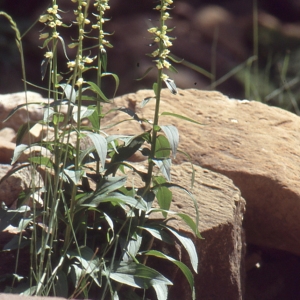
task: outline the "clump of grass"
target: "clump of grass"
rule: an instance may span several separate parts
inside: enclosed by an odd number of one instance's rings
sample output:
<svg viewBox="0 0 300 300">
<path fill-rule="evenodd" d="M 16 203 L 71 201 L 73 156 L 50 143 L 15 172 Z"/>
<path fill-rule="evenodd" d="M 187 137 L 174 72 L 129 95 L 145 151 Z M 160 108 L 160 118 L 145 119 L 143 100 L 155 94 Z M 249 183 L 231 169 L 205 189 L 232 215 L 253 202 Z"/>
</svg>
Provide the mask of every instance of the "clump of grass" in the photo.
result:
<svg viewBox="0 0 300 300">
<path fill-rule="evenodd" d="M 45 53 L 41 68 L 42 78 L 48 82 L 48 102 L 43 105 L 44 113 L 43 119 L 39 121 L 47 130 L 47 136 L 38 142 L 29 144 L 22 144 L 22 138 L 35 124 L 29 123 L 19 130 L 12 164 L 16 163 L 23 151 L 32 150 L 27 162 L 44 175 L 44 186 L 32 188 L 23 199 L 37 194 L 42 196 L 43 202 L 42 208 L 34 202 L 32 208 L 20 201 L 11 221 L 12 225 L 18 223 L 19 237 L 6 245 L 3 250 L 9 251 L 17 248 L 20 254 L 23 247 L 30 250 L 30 266 L 26 276 L 18 276 L 18 265 L 12 283 L 4 291 L 43 296 L 59 296 L 75 298 L 114 299 L 143 299 L 144 290 L 153 288 L 159 299 L 167 299 L 168 287 L 172 282 L 156 270 L 146 265 L 148 255 L 170 261 L 180 268 L 194 292 L 193 274 L 185 264 L 161 252 L 150 249 L 155 238 L 169 243 L 177 239 L 187 249 L 194 272 L 197 272 L 198 263 L 197 253 L 192 241 L 165 223 L 169 215 L 181 217 L 199 238 L 198 218 L 194 221 L 186 214 L 171 212 L 172 187 L 185 189 L 178 184 L 171 182 L 170 171 L 172 157 L 176 155 L 179 139 L 177 127 L 170 125 L 159 125 L 159 111 L 162 87 L 164 82 L 173 94 L 177 93 L 176 85 L 166 72 L 175 70 L 171 62 L 176 61 L 171 55 L 172 37 L 168 36 L 172 30 L 167 25 L 173 0 L 162 0 L 154 9 L 158 12 L 159 23 L 148 30 L 158 48 L 149 55 L 154 61 L 153 69 L 157 71 L 157 80 L 153 85 L 153 97 L 142 100 L 143 107 L 153 98 L 156 103 L 153 122 L 142 120 L 127 108 L 117 108 L 104 112 L 103 107 L 113 102 L 102 91 L 102 79 L 107 76 L 113 77 L 116 91 L 119 84 L 119 77 L 107 71 L 107 53 L 112 46 L 108 40 L 110 33 L 105 33 L 106 14 L 110 7 L 107 0 L 84 1 L 80 0 L 70 0 L 70 7 L 74 12 L 74 21 L 70 24 L 64 24 L 64 12 L 59 9 L 59 1 L 53 0 L 51 6 L 38 20 L 46 26 L 40 35 Z M 102 120 L 115 110 L 121 110 L 134 117 L 136 121 L 149 123 L 152 129 L 141 134 L 126 136 L 106 134 L 106 128 L 102 124 Z M 147 172 L 142 172 L 126 161 L 147 143 Z M 77 27 L 77 36 L 70 45 L 66 45 L 59 31 L 63 27 Z M 66 62 L 69 72 L 65 74 L 61 73 L 57 58 L 58 47 L 62 47 L 66 57 Z M 129 186 L 128 181 L 128 169 L 137 173 L 143 183 L 142 187 Z M 0 13 L 8 18 L 16 32 L 18 46 L 22 54 L 22 42 L 16 26 L 6 13 Z M 164 221 L 149 221 L 153 212 L 161 212 Z M 86 74 L 94 71 L 95 82 L 85 80 Z M 68 57 L 68 47 L 77 50 L 74 57 Z M 85 46 L 87 40 L 95 40 L 95 45 L 89 48 Z M 12 214 L 11 210 L 2 207 L 1 214 Z M 192 194 L 188 192 L 194 204 L 198 215 L 197 204 Z M 153 172 L 155 165 L 160 170 L 159 174 Z M 163 112 L 168 115 L 179 116 L 170 112 Z M 154 208 L 155 201 L 159 206 Z"/>
</svg>

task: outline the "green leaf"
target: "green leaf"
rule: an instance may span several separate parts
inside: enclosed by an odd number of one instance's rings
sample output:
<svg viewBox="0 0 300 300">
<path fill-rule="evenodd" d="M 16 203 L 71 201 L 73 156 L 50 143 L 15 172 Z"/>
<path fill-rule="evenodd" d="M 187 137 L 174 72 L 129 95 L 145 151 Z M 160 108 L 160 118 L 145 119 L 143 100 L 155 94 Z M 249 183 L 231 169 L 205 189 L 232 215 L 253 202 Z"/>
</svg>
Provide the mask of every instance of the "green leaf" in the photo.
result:
<svg viewBox="0 0 300 300">
<path fill-rule="evenodd" d="M 139 253 L 143 255 L 147 255 L 154 256 L 160 258 L 165 259 L 171 262 L 181 269 L 180 270 L 183 272 L 183 273 L 188 281 L 192 291 L 194 287 L 194 280 L 193 275 L 189 268 L 183 263 L 161 252 L 156 250 L 150 250 L 148 251 Z"/>
<path fill-rule="evenodd" d="M 147 211 L 147 205 L 143 199 L 141 198 L 136 198 L 128 196 L 126 196 L 120 193 L 114 192 L 112 192 L 107 195 L 103 195 L 99 194 L 92 197 L 90 197 L 86 200 L 82 206 L 95 207 L 99 207 L 97 206 L 101 203 L 109 202 L 112 203 L 116 205 L 121 205 L 125 204 L 133 208 L 139 209 L 143 211 Z"/>
<path fill-rule="evenodd" d="M 67 256 L 71 259 L 76 259 L 80 264 L 84 270 L 86 274 L 90 275 L 98 286 L 101 287 L 100 283 L 98 281 L 98 275 L 100 263 L 99 259 L 91 249 L 87 247 L 81 247 L 75 250 L 68 250 L 67 252 Z"/>
<path fill-rule="evenodd" d="M 74 171 L 72 170 L 64 169 L 64 171 L 63 171 L 66 176 L 67 174 L 67 176 L 75 185 L 79 185 L 78 184 L 80 181 L 83 174 L 83 171 L 81 170 Z"/>
<path fill-rule="evenodd" d="M 157 82 L 153 83 L 153 87 L 152 88 L 154 92 L 156 97 L 157 97 L 158 89 L 157 83 L 155 83 Z"/>
<path fill-rule="evenodd" d="M 169 158 L 170 154 L 170 145 L 169 141 L 165 136 L 161 135 L 159 135 L 156 140 L 155 147 L 155 158 Z"/>
<path fill-rule="evenodd" d="M 161 128 L 165 134 L 169 142 L 172 152 L 174 159 L 176 156 L 176 154 L 179 142 L 179 133 L 176 127 L 172 125 L 160 125 Z"/>
<path fill-rule="evenodd" d="M 116 74 L 112 73 L 102 73 L 101 77 L 110 76 L 112 76 L 114 78 L 115 82 L 115 90 L 113 95 L 113 99 L 114 98 L 118 89 L 119 85 L 119 78 Z"/>
<path fill-rule="evenodd" d="M 107 152 L 107 142 L 105 138 L 99 134 L 95 133 L 88 133 L 87 135 L 92 141 L 99 156 L 102 167 L 103 168 L 105 167 L 105 163 Z"/>
<path fill-rule="evenodd" d="M 54 285 L 55 295 L 58 297 L 62 297 L 67 298 L 68 296 L 68 282 L 66 274 L 61 270 L 59 269 L 56 274 L 56 281 Z"/>
<path fill-rule="evenodd" d="M 167 285 L 163 284 L 154 284 L 153 287 L 156 293 L 157 297 L 157 299 L 162 300 L 167 300 L 168 296 L 168 289 Z"/>
<path fill-rule="evenodd" d="M 44 80 L 46 73 L 48 65 L 51 60 L 50 58 L 44 58 L 41 63 L 41 79 Z M 49 39 L 48 40 L 49 42 Z"/>
<path fill-rule="evenodd" d="M 165 210 L 169 210 L 172 200 L 172 192 L 166 187 L 160 187 L 157 192 L 156 195 L 160 208 L 164 209 Z M 164 214 L 164 217 L 167 217 L 167 214 Z"/>
<path fill-rule="evenodd" d="M 198 257 L 196 249 L 192 240 L 181 233 L 178 232 L 174 229 L 168 226 L 163 225 L 161 226 L 169 230 L 180 242 L 186 250 L 190 258 L 191 263 L 195 273 L 198 273 Z"/>
<path fill-rule="evenodd" d="M 53 119 L 53 124 L 57 125 L 62 122 L 64 121 L 64 115 L 60 113 L 54 113 L 53 116 L 52 121 Z"/>
<path fill-rule="evenodd" d="M 45 107 L 44 112 L 43 121 L 47 123 L 47 122 L 51 121 L 52 118 L 51 118 L 54 113 L 54 110 L 50 107 Z"/>
<path fill-rule="evenodd" d="M 126 113 L 130 116 L 135 120 L 139 122 L 139 123 L 143 122 L 141 120 L 136 113 L 132 110 L 128 108 L 124 107 L 121 107 L 117 110 L 119 110 Z"/>
<path fill-rule="evenodd" d="M 82 108 L 80 112 L 80 120 L 78 120 L 78 112 L 76 112 L 73 114 L 73 118 L 76 123 L 81 122 L 79 121 L 85 118 L 89 118 L 90 116 L 94 114 L 96 109 L 94 108 Z"/>
<path fill-rule="evenodd" d="M 172 285 L 172 282 L 165 277 L 157 271 L 151 268 L 144 265 L 133 262 L 125 263 L 127 262 L 115 262 L 113 270 L 111 270 L 110 274 L 110 278 L 115 281 L 137 288 L 146 289 L 156 284 L 161 284 Z"/>
<path fill-rule="evenodd" d="M 164 243 L 173 244 L 173 241 L 167 233 L 160 227 L 152 227 L 148 226 L 142 227 L 144 226 L 138 226 L 138 228 L 148 231 L 152 236 L 159 240 L 163 241 Z"/>
<path fill-rule="evenodd" d="M 107 68 L 107 52 L 104 50 L 103 49 L 100 53 L 100 57 L 101 65 L 104 71 L 106 72 Z"/>
<path fill-rule="evenodd" d="M 136 237 L 133 236 L 128 240 L 124 238 L 120 238 L 120 242 L 121 248 L 123 252 L 122 258 L 121 260 L 125 262 L 133 261 L 136 256 L 136 255 L 140 249 L 140 248 L 142 241 L 142 237 L 139 235 L 134 236 Z"/>
<path fill-rule="evenodd" d="M 29 102 L 31 103 L 27 103 L 21 104 L 14 108 L 2 122 L 4 123 L 5 122 L 13 115 L 21 108 L 27 106 L 36 104 L 41 105 L 41 108 L 44 104 L 45 103 L 37 102 Z"/>
<path fill-rule="evenodd" d="M 80 283 L 80 280 L 82 276 L 83 270 L 76 264 L 72 264 L 70 267 L 69 271 L 71 278 L 71 279 L 73 283 L 75 288 L 77 288 L 79 283 Z"/>
<path fill-rule="evenodd" d="M 149 67 L 144 73 L 141 78 L 136 79 L 136 81 L 139 81 L 146 77 L 149 72 L 153 69 L 153 67 Z"/>
<path fill-rule="evenodd" d="M 28 122 L 22 125 L 21 126 L 18 130 L 16 140 L 16 145 L 19 145 L 21 142 L 25 134 L 29 132 L 32 127 L 37 123 L 35 122 Z"/>
<path fill-rule="evenodd" d="M 160 184 L 162 184 L 166 182 L 166 181 L 163 177 L 159 176 L 156 176 L 154 179 L 154 183 L 158 185 L 156 186 L 155 187 L 156 195 L 160 208 L 167 211 L 171 208 L 170 207 L 172 199 L 172 193 L 167 186 L 160 186 Z M 163 214 L 165 218 L 167 217 L 167 213 L 163 212 Z"/>
<path fill-rule="evenodd" d="M 206 124 L 202 124 L 194 120 L 184 116 L 177 114 L 168 112 L 164 112 L 160 114 L 162 115 L 166 115 L 175 117 L 181 119 L 186 120 L 186 121 L 194 123 L 200 125 L 204 125 Z"/>
<path fill-rule="evenodd" d="M 23 153 L 28 147 L 28 145 L 22 144 L 18 145 L 17 145 L 14 151 L 14 153 L 11 164 L 13 165 L 20 157 Z"/>
<path fill-rule="evenodd" d="M 177 88 L 175 83 L 172 79 L 168 78 L 164 80 L 165 83 L 168 89 L 170 90 L 172 94 L 176 95 L 178 93 Z M 172 66 L 171 65 L 169 69 L 171 70 L 173 69 L 177 70 Z"/>
<path fill-rule="evenodd" d="M 157 159 L 153 159 L 153 161 L 159 168 L 162 173 L 168 181 L 171 181 L 171 176 L 170 172 L 171 168 L 171 159 L 165 159 L 161 160 Z"/>
<path fill-rule="evenodd" d="M 19 233 L 18 235 L 14 235 L 14 236 L 8 243 L 3 246 L 2 250 L 5 251 L 9 251 L 23 248 L 31 244 L 29 240 L 24 238 L 24 236 L 21 237 L 21 240 Z"/>
<path fill-rule="evenodd" d="M 99 96 L 106 102 L 110 102 L 109 100 L 104 94 L 98 86 L 98 85 L 93 82 L 89 81 L 85 82 L 91 87 L 89 89 L 91 90 Z"/>
<path fill-rule="evenodd" d="M 127 178 L 126 176 L 116 176 L 114 177 L 104 177 L 99 184 L 99 185 L 96 191 L 95 192 L 96 195 L 103 194 L 107 194 L 120 188 L 125 185 Z"/>
<path fill-rule="evenodd" d="M 185 60 L 183 59 L 179 59 L 181 60 L 176 59 L 171 55 L 166 56 L 171 60 L 176 63 L 181 63 Z"/>
<path fill-rule="evenodd" d="M 152 99 L 155 99 L 155 97 L 148 97 L 144 98 L 140 105 L 141 109 L 142 108 Z"/>
<path fill-rule="evenodd" d="M 165 183 L 161 183 L 158 185 L 153 187 L 153 190 L 161 186 L 165 186 L 169 188 L 178 188 L 183 191 L 187 193 L 190 197 L 194 204 L 195 209 L 196 213 L 196 225 L 191 219 L 189 221 L 188 218 L 183 218 L 184 221 L 188 220 L 187 225 L 189 225 L 191 229 L 193 230 L 197 237 L 202 238 L 199 232 L 198 226 L 199 224 L 199 213 L 198 204 L 192 193 L 185 188 L 177 184 L 167 182 Z M 191 223 L 192 226 L 190 226 Z M 180 214 L 179 215 L 181 218 Z M 190 222 L 192 221 L 192 223 Z"/>
<path fill-rule="evenodd" d="M 67 84 L 59 84 L 59 85 L 63 90 L 66 97 L 70 102 L 75 103 L 76 101 L 76 92 L 75 90 L 71 85 Z"/>
<path fill-rule="evenodd" d="M 11 225 L 14 227 L 18 227 L 25 214 L 31 213 L 29 212 L 31 211 L 30 207 L 26 206 L 21 206 L 21 207 L 15 210 L 7 210 L 0 208 L 0 232 L 2 232 L 7 226 Z"/>
<path fill-rule="evenodd" d="M 88 116 L 88 120 L 91 122 L 93 129 L 95 129 L 97 132 L 100 128 L 100 124 L 99 119 L 98 112 L 96 107 L 89 106 L 88 108 L 91 110 L 93 110 L 93 113 L 92 114 Z"/>
</svg>

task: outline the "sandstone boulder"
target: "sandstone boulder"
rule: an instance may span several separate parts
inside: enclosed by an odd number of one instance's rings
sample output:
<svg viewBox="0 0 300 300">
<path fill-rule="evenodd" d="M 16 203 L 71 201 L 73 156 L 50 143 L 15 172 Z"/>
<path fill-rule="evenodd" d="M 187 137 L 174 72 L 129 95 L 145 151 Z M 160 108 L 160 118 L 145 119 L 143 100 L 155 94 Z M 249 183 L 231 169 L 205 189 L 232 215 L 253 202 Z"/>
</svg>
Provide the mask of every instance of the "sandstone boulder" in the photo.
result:
<svg viewBox="0 0 300 300">
<path fill-rule="evenodd" d="M 37 191 L 39 188 L 43 186 L 43 180 L 40 174 L 32 168 L 27 166 L 18 170 L 15 172 L 9 173 L 13 168 L 9 165 L 0 165 L 0 202 L 11 208 L 15 208 L 17 200 L 21 192 L 25 192 L 29 189 L 35 187 Z M 33 196 L 35 197 L 34 201 L 37 201 L 40 205 L 42 203 L 39 197 L 39 192 Z M 33 199 L 32 200 L 30 196 L 30 200 L 23 204 L 31 205 Z"/>
<path fill-rule="evenodd" d="M 243 268 L 244 246 L 242 227 L 242 222 L 245 206 L 245 202 L 241 196 L 239 190 L 233 185 L 231 180 L 220 174 L 203 169 L 195 165 L 196 175 L 195 184 L 192 191 L 198 204 L 200 213 L 200 231 L 205 240 L 199 240 L 194 237 L 184 223 L 177 221 L 172 222 L 174 226 L 181 231 L 189 235 L 195 242 L 197 250 L 200 260 L 198 274 L 195 278 L 196 290 L 197 297 L 205 299 L 223 297 L 225 291 L 229 299 L 242 299 L 244 270 Z M 184 193 L 174 189 L 173 193 L 174 197 L 172 205 L 173 210 L 186 213 L 193 217 L 195 216 L 194 204 L 190 198 Z M 172 180 L 189 189 L 191 178 L 191 168 L 190 164 L 185 163 L 178 165 L 174 165 L 172 172 Z M 191 296 L 189 287 L 181 273 L 177 272 L 175 277 L 172 273 L 175 286 L 170 292 L 170 297 L 177 297 L 180 293 L 180 298 L 189 300 Z M 26 187 L 31 176 L 26 173 L 26 180 L 10 185 L 11 192 L 17 187 L 22 188 Z M 178 258 L 182 258 L 185 263 L 189 264 L 189 259 L 184 249 L 181 249 Z M 7 191 L 0 199 L 2 201 L 9 198 L 15 199 L 17 194 L 8 197 Z M 8 165 L 5 170 L 7 172 L 10 167 Z M 120 99 L 116 99 L 116 105 Z M 38 118 L 38 114 L 32 118 Z M 175 249 L 169 249 L 173 253 Z M 218 278 L 218 282 L 216 285 L 216 278 Z M 130 126 L 125 128 L 130 130 Z M 113 117 L 118 118 L 117 114 Z"/>
<path fill-rule="evenodd" d="M 193 189 L 191 190 L 198 204 L 200 219 L 199 228 L 204 239 L 199 240 L 190 236 L 194 240 L 198 254 L 199 260 L 199 266 L 198 273 L 195 277 L 196 299 L 243 299 L 244 289 L 243 291 L 244 271 L 244 257 L 245 249 L 244 245 L 245 241 L 242 229 L 242 222 L 245 209 L 245 201 L 241 196 L 240 192 L 226 176 L 195 166 L 195 181 Z M 173 195 L 173 201 L 171 209 L 188 214 L 188 215 L 195 218 L 195 211 L 193 203 L 189 197 L 183 191 L 176 189 L 172 189 Z M 181 185 L 190 190 L 191 178 L 192 172 L 190 163 L 185 163 L 173 166 L 172 175 L 172 181 Z M 191 299 L 191 293 L 188 285 L 185 279 L 180 272 L 178 272 L 171 290 L 169 299 L 187 299 Z M 185 224 L 177 221 L 173 226 L 185 233 L 189 233 L 189 230 Z M 188 259 L 184 248 L 182 251 L 182 260 L 188 264 Z"/>
<path fill-rule="evenodd" d="M 231 99 L 217 92 L 210 92 L 192 89 L 188 90 L 180 90 L 178 95 L 173 95 L 167 90 L 163 90 L 160 112 L 171 112 L 184 115 L 203 124 L 202 126 L 187 122 L 180 119 L 161 115 L 160 124 L 165 125 L 171 124 L 176 126 L 180 133 L 180 149 L 187 151 L 192 158 L 192 162 L 203 167 L 225 175 L 233 180 L 234 184 L 239 188 L 247 203 L 247 208 L 244 225 L 247 237 L 247 242 L 262 246 L 284 250 L 300 255 L 300 239 L 296 237 L 300 231 L 300 225 L 298 221 L 300 214 L 300 193 L 298 160 L 300 155 L 299 134 L 300 121 L 299 117 L 284 110 L 253 101 L 242 101 Z M 134 110 L 140 118 L 153 119 L 154 109 L 154 101 L 150 102 L 141 110 L 140 105 L 143 99 L 153 95 L 152 90 L 143 90 L 133 94 L 129 94 L 115 99 L 114 105 L 128 107 Z M 119 133 L 134 133 L 140 125 L 133 121 L 125 125 L 118 125 Z M 110 118 L 108 122 L 113 123 L 122 117 L 119 112 L 114 118 Z M 178 163 L 184 162 L 185 157 L 178 155 L 176 159 Z"/>
</svg>

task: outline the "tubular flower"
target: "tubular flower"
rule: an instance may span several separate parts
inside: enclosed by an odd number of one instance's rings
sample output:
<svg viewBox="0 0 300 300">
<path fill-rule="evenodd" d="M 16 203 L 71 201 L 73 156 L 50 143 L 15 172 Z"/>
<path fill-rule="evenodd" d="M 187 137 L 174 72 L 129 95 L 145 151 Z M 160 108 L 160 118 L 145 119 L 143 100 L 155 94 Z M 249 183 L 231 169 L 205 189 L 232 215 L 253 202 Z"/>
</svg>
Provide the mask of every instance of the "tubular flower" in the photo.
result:
<svg viewBox="0 0 300 300">
<path fill-rule="evenodd" d="M 93 29 L 97 29 L 99 32 L 98 36 L 99 46 L 100 51 L 103 51 L 104 47 L 112 47 L 112 46 L 105 38 L 106 35 L 109 35 L 103 31 L 103 24 L 109 19 L 104 18 L 105 11 L 110 9 L 110 7 L 108 4 L 109 0 L 95 0 L 93 5 L 95 6 L 98 12 L 98 14 L 95 14 L 96 20 L 97 20 L 96 24 L 93 24 L 92 27 Z"/>
<path fill-rule="evenodd" d="M 163 69 L 170 69 L 171 67 L 174 69 L 168 59 L 170 59 L 170 51 L 168 48 L 172 46 L 171 38 L 167 34 L 171 31 L 164 22 L 171 17 L 167 10 L 170 10 L 170 6 L 174 2 L 171 0 L 160 0 L 160 5 L 155 6 L 155 10 L 160 11 L 160 26 L 156 27 L 152 27 L 148 29 L 148 32 L 153 35 L 153 41 L 158 44 L 158 48 L 151 53 L 150 56 L 157 59 L 154 60 L 156 66 L 160 73 L 160 78 L 165 82 L 167 86 L 173 94 L 177 94 L 176 86 L 173 80 L 169 78 L 169 76 L 163 73 Z"/>
<path fill-rule="evenodd" d="M 154 36 L 153 39 L 154 42 L 159 44 L 158 49 L 157 49 L 150 54 L 150 56 L 155 57 L 159 57 L 155 61 L 157 68 L 160 69 L 167 68 L 167 69 L 172 65 L 165 59 L 167 59 L 170 52 L 169 47 L 173 45 L 172 44 L 168 35 L 167 34 L 168 31 L 170 31 L 165 23 L 165 22 L 169 17 L 169 13 L 165 12 L 165 10 L 170 9 L 169 6 L 174 2 L 171 0 L 161 0 L 161 4 L 156 6 L 154 10 L 159 10 L 161 15 L 161 22 L 159 27 L 152 27 L 148 29 L 148 32 L 152 34 Z"/>
</svg>

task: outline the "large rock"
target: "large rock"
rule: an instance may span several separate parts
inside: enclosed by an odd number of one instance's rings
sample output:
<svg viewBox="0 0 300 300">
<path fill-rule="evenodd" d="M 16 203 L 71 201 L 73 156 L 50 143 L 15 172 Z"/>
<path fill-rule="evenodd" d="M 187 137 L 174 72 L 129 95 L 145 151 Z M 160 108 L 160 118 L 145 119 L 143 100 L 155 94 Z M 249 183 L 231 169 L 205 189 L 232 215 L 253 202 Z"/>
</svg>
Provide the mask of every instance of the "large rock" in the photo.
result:
<svg viewBox="0 0 300 300">
<path fill-rule="evenodd" d="M 195 277 L 196 299 L 225 299 L 223 300 L 243 299 L 244 261 L 244 252 L 245 252 L 242 228 L 242 222 L 245 209 L 245 201 L 241 196 L 240 192 L 233 184 L 231 180 L 220 174 L 195 166 L 195 182 L 192 191 L 198 205 L 200 217 L 200 221 L 199 228 L 204 239 L 199 240 L 194 238 L 190 234 L 195 243 L 199 259 L 199 268 L 198 273 Z M 184 213 L 195 218 L 195 211 L 193 202 L 186 193 L 178 189 L 172 189 L 173 195 L 173 201 L 171 209 Z M 172 172 L 172 181 L 181 185 L 190 190 L 192 172 L 190 163 L 186 163 L 178 165 L 174 165 Z M 169 299 L 191 299 L 191 293 L 186 280 L 180 272 L 178 272 L 171 290 Z M 173 225 L 183 232 L 189 233 L 187 226 L 181 221 Z M 182 261 L 188 262 L 187 254 L 183 248 L 182 253 Z"/>
<path fill-rule="evenodd" d="M 233 185 L 231 180 L 222 175 L 195 166 L 196 176 L 194 187 L 192 191 L 199 207 L 200 215 L 200 224 L 199 228 L 205 240 L 197 240 L 183 222 L 177 220 L 172 223 L 178 229 L 186 233 L 194 240 L 200 260 L 199 265 L 198 274 L 195 278 L 196 291 L 197 297 L 206 299 L 223 297 L 224 292 L 228 295 L 228 299 L 242 299 L 243 289 L 242 278 L 243 280 L 243 258 L 244 251 L 243 245 L 242 222 L 245 206 L 245 202 L 241 196 L 239 190 Z M 175 189 L 173 192 L 174 197 L 172 205 L 173 210 L 186 213 L 192 217 L 196 216 L 193 201 L 183 192 Z M 190 164 L 185 163 L 178 165 L 174 165 L 172 172 L 172 181 L 180 184 L 188 189 L 190 188 L 191 176 L 191 168 Z M 190 289 L 185 279 L 179 271 L 173 278 L 175 285 L 171 290 L 170 299 L 180 294 L 182 299 L 191 299 Z M 10 185 L 11 191 L 18 187 L 22 189 L 23 185 L 27 185 L 26 178 L 17 183 Z M 182 257 L 183 261 L 189 264 L 189 259 L 184 249 L 182 249 L 178 258 Z M 8 205 L 8 198 L 15 199 L 17 194 L 9 198 L 7 191 L 0 200 L 5 198 Z M 218 282 L 216 285 L 216 278 L 218 278 Z M 38 115 L 33 117 L 38 119 Z M 117 114 L 113 117 L 118 118 Z M 27 179 L 30 179 L 27 173 Z M 117 99 L 116 103 L 121 99 Z M 174 248 L 170 250 L 174 252 Z"/>
<path fill-rule="evenodd" d="M 20 127 L 20 126 L 24 124 L 28 121 L 32 121 L 33 122 L 41 120 L 43 117 L 43 112 L 42 108 L 40 104 L 34 104 L 37 103 L 47 103 L 47 100 L 43 98 L 40 94 L 32 92 L 27 92 L 27 101 L 28 105 L 21 107 L 7 120 L 3 122 L 13 110 L 17 108 L 18 105 L 23 105 L 26 103 L 25 99 L 25 95 L 24 91 L 19 93 L 0 95 L 0 129 L 7 127 L 15 130 L 16 132 Z"/>
<path fill-rule="evenodd" d="M 43 180 L 40 174 L 35 170 L 31 167 L 27 166 L 20 168 L 13 169 L 10 165 L 0 165 L 0 203 L 5 203 L 5 205 L 11 208 L 16 208 L 16 202 L 21 192 L 28 192 L 28 190 L 35 188 L 37 192 L 44 184 Z M 34 196 L 30 196 L 26 203 L 22 203 L 25 204 L 32 205 L 32 197 L 34 197 L 38 204 L 42 204 L 41 200 L 38 195 L 41 193 L 35 192 Z"/>
<path fill-rule="evenodd" d="M 285 250 L 300 255 L 300 239 L 296 237 L 300 231 L 299 217 L 300 213 L 300 202 L 299 167 L 298 160 L 300 155 L 299 134 L 300 120 L 298 116 L 278 108 L 272 107 L 253 101 L 240 101 L 231 99 L 217 92 L 210 92 L 192 89 L 188 90 L 180 90 L 177 96 L 173 95 L 167 90 L 163 90 L 160 112 L 166 111 L 184 115 L 203 124 L 202 126 L 187 122 L 180 119 L 167 116 L 161 116 L 160 121 L 161 125 L 174 124 L 180 131 L 180 149 L 187 151 L 190 155 L 193 163 L 214 171 L 221 173 L 232 179 L 234 183 L 240 190 L 247 203 L 247 208 L 244 225 L 246 230 L 247 242 L 262 246 Z M 146 107 L 140 108 L 141 101 L 146 97 L 153 96 L 153 92 L 149 90 L 145 90 L 130 94 L 115 99 L 114 105 L 126 106 L 136 111 L 140 118 L 153 119 L 154 107 L 154 101 L 148 103 Z M 119 126 L 119 133 L 134 133 L 139 126 L 136 121 Z M 114 122 L 122 117 L 116 114 L 115 118 L 110 118 L 109 122 Z M 182 162 L 186 157 L 178 155 L 177 162 Z"/>
</svg>

